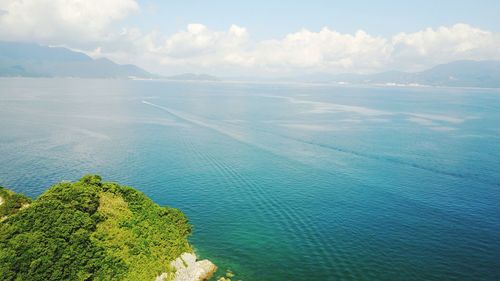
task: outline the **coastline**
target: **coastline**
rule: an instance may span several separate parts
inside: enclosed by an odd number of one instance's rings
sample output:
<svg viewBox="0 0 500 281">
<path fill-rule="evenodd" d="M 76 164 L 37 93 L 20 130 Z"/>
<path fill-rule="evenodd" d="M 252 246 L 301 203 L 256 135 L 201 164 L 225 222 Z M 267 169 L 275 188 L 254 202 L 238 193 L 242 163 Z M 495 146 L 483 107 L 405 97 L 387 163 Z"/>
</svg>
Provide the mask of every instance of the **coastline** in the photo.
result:
<svg viewBox="0 0 500 281">
<path fill-rule="evenodd" d="M 206 259 L 202 260 L 198 260 L 197 256 L 193 253 L 185 252 L 176 259 L 170 263 L 171 268 L 172 272 L 168 273 L 168 272 L 163 273 L 154 280 L 157 281 L 199 281 L 208 280 L 217 271 L 217 266 L 210 261 Z"/>
<path fill-rule="evenodd" d="M 209 279 L 218 268 L 209 260 L 198 260 L 186 238 L 191 234 L 191 227 L 186 216 L 180 210 L 156 204 L 147 196 L 134 188 L 111 182 L 103 182 L 99 175 L 87 175 L 74 182 L 61 182 L 51 187 L 35 200 L 0 187 L 0 222 L 2 229 L 0 236 L 0 244 L 6 248 L 0 254 L 0 259 L 2 280 L 80 280 L 82 276 L 86 279 L 99 280 L 133 280 L 200 281 Z M 32 262 L 38 262 L 41 269 L 36 271 L 32 270 Z M 33 248 L 29 255 L 16 254 Z M 59 252 L 73 252 L 71 256 L 57 254 Z M 27 236 L 30 240 L 21 240 Z"/>
</svg>

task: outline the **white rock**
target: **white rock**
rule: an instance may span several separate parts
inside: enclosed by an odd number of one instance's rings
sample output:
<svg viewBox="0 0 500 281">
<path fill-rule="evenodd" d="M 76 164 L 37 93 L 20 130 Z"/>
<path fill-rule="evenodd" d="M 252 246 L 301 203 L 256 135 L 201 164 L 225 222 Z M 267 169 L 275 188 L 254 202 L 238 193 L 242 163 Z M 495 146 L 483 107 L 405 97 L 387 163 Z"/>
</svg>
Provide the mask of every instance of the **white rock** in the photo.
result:
<svg viewBox="0 0 500 281">
<path fill-rule="evenodd" d="M 171 266 L 176 269 L 175 276 L 172 281 L 202 281 L 210 278 L 212 274 L 216 271 L 217 267 L 211 262 L 207 260 L 196 261 L 196 256 L 192 253 L 183 253 L 180 257 L 175 260 L 171 262 Z M 157 281 L 162 281 L 167 280 L 169 273 L 163 273 L 155 279 Z"/>
</svg>

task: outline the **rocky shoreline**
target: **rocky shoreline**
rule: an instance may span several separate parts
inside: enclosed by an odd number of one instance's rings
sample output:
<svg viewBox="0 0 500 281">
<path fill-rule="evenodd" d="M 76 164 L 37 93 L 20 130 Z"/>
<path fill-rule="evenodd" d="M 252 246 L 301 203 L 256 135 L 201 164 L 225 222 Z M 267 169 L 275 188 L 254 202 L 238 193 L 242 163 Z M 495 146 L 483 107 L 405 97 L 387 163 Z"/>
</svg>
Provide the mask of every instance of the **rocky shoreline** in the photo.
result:
<svg viewBox="0 0 500 281">
<path fill-rule="evenodd" d="M 184 253 L 170 264 L 174 271 L 170 273 L 163 273 L 155 279 L 158 281 L 201 281 L 209 279 L 215 272 L 217 268 L 211 261 L 207 260 L 203 260 L 197 261 L 197 257 L 194 253 Z"/>
</svg>

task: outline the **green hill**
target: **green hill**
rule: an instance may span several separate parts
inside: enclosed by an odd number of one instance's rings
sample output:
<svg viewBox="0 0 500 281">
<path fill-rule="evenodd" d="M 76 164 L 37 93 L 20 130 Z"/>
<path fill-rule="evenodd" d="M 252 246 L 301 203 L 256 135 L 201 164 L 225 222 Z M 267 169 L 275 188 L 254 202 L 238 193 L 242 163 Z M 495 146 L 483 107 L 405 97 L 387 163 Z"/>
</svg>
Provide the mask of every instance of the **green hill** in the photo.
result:
<svg viewBox="0 0 500 281">
<path fill-rule="evenodd" d="M 0 210 L 4 219 L 0 223 L 0 275 L 3 280 L 153 280 L 163 272 L 173 271 L 168 264 L 183 253 L 192 251 L 187 239 L 191 232 L 191 228 L 185 215 L 179 210 L 167 207 L 160 207 L 142 193 L 130 187 L 122 186 L 116 183 L 102 182 L 100 176 L 88 175 L 73 183 L 62 182 L 52 187 L 33 202 L 24 196 L 16 195 L 4 189 L 0 189 L 0 195 L 3 201 Z"/>
</svg>

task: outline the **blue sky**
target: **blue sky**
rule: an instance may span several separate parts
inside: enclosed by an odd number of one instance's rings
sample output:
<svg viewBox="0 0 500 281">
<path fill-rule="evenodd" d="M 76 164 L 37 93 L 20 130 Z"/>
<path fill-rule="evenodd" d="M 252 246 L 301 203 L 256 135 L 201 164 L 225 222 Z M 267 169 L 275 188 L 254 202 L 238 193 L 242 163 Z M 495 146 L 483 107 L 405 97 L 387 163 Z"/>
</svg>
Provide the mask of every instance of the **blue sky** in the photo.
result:
<svg viewBox="0 0 500 281">
<path fill-rule="evenodd" d="M 95 58 L 105 57 L 120 63 L 132 63 L 151 71 L 167 75 L 189 72 L 229 75 L 285 76 L 307 73 L 372 73 L 391 70 L 416 71 L 457 60 L 500 60 L 500 0 L 454 1 L 449 0 L 431 1 L 330 1 L 324 0 L 286 1 L 172 0 L 168 1 L 130 0 L 0 0 L 0 40 L 31 42 L 52 46 L 61 46 L 83 52 Z"/>
<path fill-rule="evenodd" d="M 200 23 L 217 30 L 225 29 L 233 23 L 245 27 L 258 39 L 268 39 L 283 36 L 291 32 L 304 28 L 316 30 L 326 26 L 343 33 L 352 33 L 361 28 L 372 35 L 389 36 L 399 32 L 414 32 L 429 27 L 435 27 L 463 22 L 491 31 L 500 31 L 500 1 L 496 0 L 482 1 L 447 0 L 391 1 L 386 0 L 370 1 L 339 1 L 331 0 L 287 1 L 268 0 L 244 1 L 214 0 L 209 1 L 191 0 L 180 0 L 162 1 L 140 0 L 142 11 L 130 19 L 133 24 L 149 29 L 158 29 L 168 33 L 173 33 L 183 28 L 189 23 Z"/>
</svg>

